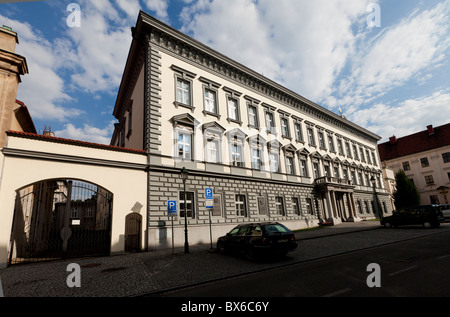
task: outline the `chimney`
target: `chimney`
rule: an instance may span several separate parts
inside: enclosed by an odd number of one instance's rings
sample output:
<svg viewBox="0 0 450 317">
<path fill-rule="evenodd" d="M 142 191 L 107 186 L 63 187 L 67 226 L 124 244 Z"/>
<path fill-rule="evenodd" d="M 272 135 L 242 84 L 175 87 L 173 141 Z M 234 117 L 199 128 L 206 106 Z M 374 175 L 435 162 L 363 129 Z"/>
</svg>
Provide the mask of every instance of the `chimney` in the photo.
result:
<svg viewBox="0 0 450 317">
<path fill-rule="evenodd" d="M 397 143 L 397 139 L 396 136 L 394 136 L 389 139 L 391 145 L 393 145 Z"/>
<path fill-rule="evenodd" d="M 427 127 L 428 133 L 429 136 L 434 135 L 434 130 L 433 125 L 430 125 Z"/>
</svg>

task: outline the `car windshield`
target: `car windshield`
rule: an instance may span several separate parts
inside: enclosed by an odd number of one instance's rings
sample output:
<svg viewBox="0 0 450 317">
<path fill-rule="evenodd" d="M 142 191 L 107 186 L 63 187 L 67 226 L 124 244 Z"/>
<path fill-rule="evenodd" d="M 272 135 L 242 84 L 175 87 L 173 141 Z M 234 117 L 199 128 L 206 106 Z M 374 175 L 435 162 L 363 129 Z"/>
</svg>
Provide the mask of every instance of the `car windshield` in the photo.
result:
<svg viewBox="0 0 450 317">
<path fill-rule="evenodd" d="M 291 231 L 284 226 L 280 224 L 272 224 L 270 225 L 266 225 L 265 224 L 264 229 L 267 234 L 268 235 L 284 233 L 288 233 Z"/>
</svg>

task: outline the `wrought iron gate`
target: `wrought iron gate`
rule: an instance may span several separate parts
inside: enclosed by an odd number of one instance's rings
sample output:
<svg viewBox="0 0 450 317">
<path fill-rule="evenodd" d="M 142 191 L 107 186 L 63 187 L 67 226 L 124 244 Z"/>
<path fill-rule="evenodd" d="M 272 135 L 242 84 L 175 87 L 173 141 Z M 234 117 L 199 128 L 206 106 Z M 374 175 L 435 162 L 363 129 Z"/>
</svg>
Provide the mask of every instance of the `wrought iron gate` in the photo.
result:
<svg viewBox="0 0 450 317">
<path fill-rule="evenodd" d="M 112 194 L 101 188 L 85 182 L 69 180 L 52 180 L 39 182 L 18 191 L 16 198 L 9 259 L 9 264 L 90 256 L 97 256 L 110 255 L 112 203 Z"/>
</svg>

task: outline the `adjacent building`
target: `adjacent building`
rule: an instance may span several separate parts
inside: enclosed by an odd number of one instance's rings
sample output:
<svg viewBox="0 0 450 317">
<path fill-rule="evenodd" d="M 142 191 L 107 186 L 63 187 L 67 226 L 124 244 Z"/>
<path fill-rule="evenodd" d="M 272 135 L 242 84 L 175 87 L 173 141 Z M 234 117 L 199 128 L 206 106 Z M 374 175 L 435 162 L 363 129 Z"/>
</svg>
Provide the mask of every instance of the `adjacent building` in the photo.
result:
<svg viewBox="0 0 450 317">
<path fill-rule="evenodd" d="M 389 213 L 393 210 L 384 184 L 377 144 L 381 137 L 324 108 L 144 13 L 140 12 L 136 26 L 132 30 L 133 39 L 113 115 L 118 119 L 110 145 L 147 151 L 148 161 L 148 245 L 150 249 L 167 247 L 173 237 L 178 246 L 184 242 L 185 216 L 188 222 L 189 241 L 193 243 L 209 242 L 210 234 L 215 238 L 240 223 L 259 221 L 281 221 L 293 230 L 317 225 L 320 222 L 338 223 L 377 217 L 380 212 Z M 176 217 L 168 217 L 168 201 L 177 201 L 178 210 Z M 205 194 L 207 188 L 213 189 L 214 207 L 208 210 Z M 180 173 L 184 167 L 189 173 L 185 191 Z M 173 220 L 174 237 L 170 228 Z"/>
<path fill-rule="evenodd" d="M 411 179 L 417 188 L 420 194 L 422 204 L 448 204 L 450 200 L 449 190 L 450 188 L 450 123 L 439 127 L 428 126 L 426 130 L 400 138 L 394 136 L 387 142 L 379 145 L 380 158 L 384 164 L 395 172 L 402 169 L 410 180 Z"/>
</svg>

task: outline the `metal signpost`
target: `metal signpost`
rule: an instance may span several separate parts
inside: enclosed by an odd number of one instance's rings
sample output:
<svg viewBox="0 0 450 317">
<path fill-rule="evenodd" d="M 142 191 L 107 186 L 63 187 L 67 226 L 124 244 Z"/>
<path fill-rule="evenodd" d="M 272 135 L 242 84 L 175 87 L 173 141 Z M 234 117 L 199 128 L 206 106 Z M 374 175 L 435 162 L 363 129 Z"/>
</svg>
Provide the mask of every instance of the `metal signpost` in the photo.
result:
<svg viewBox="0 0 450 317">
<path fill-rule="evenodd" d="M 214 208 L 214 192 L 212 188 L 206 188 L 205 190 L 206 208 L 209 212 L 209 216 L 210 234 L 210 246 L 211 250 L 213 248 L 212 235 L 212 231 L 211 214 Z"/>
<path fill-rule="evenodd" d="M 172 254 L 174 254 L 174 231 L 173 222 L 173 218 L 177 216 L 177 201 L 169 201 L 168 204 L 168 214 L 171 219 L 172 235 Z"/>
</svg>

